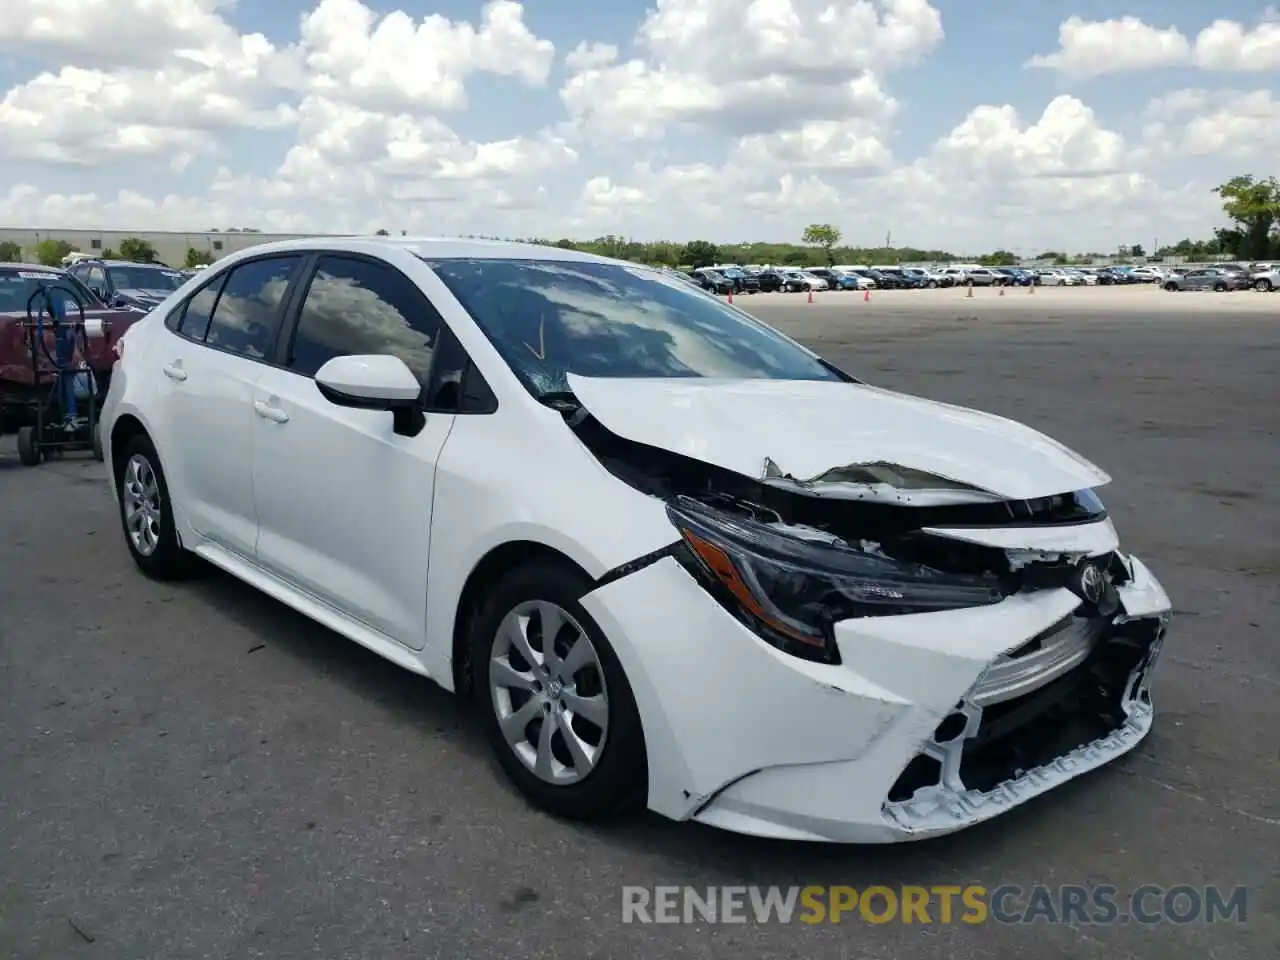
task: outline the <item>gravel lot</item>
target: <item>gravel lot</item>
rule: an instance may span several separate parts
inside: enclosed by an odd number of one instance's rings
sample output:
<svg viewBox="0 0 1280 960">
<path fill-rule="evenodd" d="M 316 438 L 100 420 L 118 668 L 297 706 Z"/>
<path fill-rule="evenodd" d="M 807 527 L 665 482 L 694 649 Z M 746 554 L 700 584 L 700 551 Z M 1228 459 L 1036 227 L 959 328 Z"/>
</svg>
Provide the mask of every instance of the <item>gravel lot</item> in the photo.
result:
<svg viewBox="0 0 1280 960">
<path fill-rule="evenodd" d="M 171 589 L 137 576 L 121 541 L 99 464 L 70 458 L 31 471 L 18 466 L 10 437 L 0 447 L 0 863 L 0 956 L 31 958 L 470 958 L 940 958 L 1221 960 L 1272 957 L 1279 939 L 1280 729 L 1280 294 L 1168 294 L 1148 288 L 879 293 L 742 297 L 739 303 L 873 382 L 1020 418 L 1078 449 L 1116 477 L 1104 494 L 1125 542 L 1161 575 L 1179 611 L 1156 684 L 1157 728 L 1138 752 L 1004 818 L 959 836 L 896 848 L 854 849 L 759 842 L 645 817 L 603 829 L 566 825 L 533 812 L 503 784 L 473 726 L 449 696 L 221 575 Z M 1047 884 L 1108 882 L 1126 891 L 1144 883 L 1250 887 L 1246 924 L 1085 927 L 984 925 L 646 926 L 621 924 L 622 884 Z"/>
</svg>

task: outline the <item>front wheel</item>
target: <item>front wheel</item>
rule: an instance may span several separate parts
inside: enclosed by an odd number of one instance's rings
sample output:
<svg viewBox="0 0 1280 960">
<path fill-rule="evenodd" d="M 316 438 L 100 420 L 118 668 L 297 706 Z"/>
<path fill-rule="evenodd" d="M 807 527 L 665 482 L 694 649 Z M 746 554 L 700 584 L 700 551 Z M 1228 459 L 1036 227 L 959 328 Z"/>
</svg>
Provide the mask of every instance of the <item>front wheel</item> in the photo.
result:
<svg viewBox="0 0 1280 960">
<path fill-rule="evenodd" d="M 1226 284 L 1220 283 L 1214 285 L 1213 290 L 1216 292 L 1226 292 L 1228 288 Z"/>
<path fill-rule="evenodd" d="M 1263 278 L 1256 281 L 1255 285 L 1255 289 L 1260 292 L 1271 292 L 1273 288 L 1272 282 L 1269 279 Z"/>
<path fill-rule="evenodd" d="M 580 598 L 593 589 L 590 580 L 569 565 L 540 562 L 519 567 L 502 579 L 487 599 L 472 626 L 472 685 L 491 745 L 506 776 L 526 798 L 549 813 L 575 819 L 601 819 L 633 809 L 646 799 L 647 759 L 638 709 L 624 671 L 603 632 L 581 605 Z"/>
<path fill-rule="evenodd" d="M 1169 282 L 1164 285 L 1164 289 L 1169 292 L 1176 292 L 1178 289 L 1177 284 L 1173 282 Z"/>
</svg>

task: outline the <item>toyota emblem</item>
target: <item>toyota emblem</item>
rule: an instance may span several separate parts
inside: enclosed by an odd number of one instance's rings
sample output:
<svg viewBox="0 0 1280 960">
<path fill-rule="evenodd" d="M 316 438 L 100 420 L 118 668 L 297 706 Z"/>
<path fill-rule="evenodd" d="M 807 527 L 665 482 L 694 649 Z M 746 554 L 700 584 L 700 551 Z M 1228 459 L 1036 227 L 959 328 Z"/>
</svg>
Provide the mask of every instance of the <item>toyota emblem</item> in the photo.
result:
<svg viewBox="0 0 1280 960">
<path fill-rule="evenodd" d="M 1081 569 L 1079 582 L 1082 598 L 1094 605 L 1098 605 L 1105 595 L 1107 583 L 1103 573 L 1095 564 L 1087 563 Z"/>
</svg>

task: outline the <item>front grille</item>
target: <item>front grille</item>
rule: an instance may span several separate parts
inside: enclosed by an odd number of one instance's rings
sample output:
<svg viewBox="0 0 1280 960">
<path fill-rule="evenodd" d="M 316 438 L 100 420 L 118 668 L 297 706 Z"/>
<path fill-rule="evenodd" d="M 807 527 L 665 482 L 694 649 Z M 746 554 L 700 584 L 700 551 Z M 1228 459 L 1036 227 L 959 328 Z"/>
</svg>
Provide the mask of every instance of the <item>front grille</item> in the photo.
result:
<svg viewBox="0 0 1280 960">
<path fill-rule="evenodd" d="M 1132 696 L 1146 696 L 1141 669 L 1163 628 L 1159 620 L 1139 620 L 1107 627 L 1085 660 L 1032 692 L 980 706 L 967 697 L 950 716 L 944 719 L 921 755 L 910 763 L 889 792 L 890 803 L 909 799 L 921 788 L 944 786 L 951 790 L 985 792 L 1120 730 L 1128 719 Z M 935 760 L 959 750 L 958 774 L 945 784 L 941 782 L 945 765 Z"/>
<path fill-rule="evenodd" d="M 1062 755 L 1104 737 L 1120 728 L 1126 720 L 1125 698 L 1130 692 L 1130 677 L 1145 659 L 1159 629 L 1155 621 L 1139 621 L 1121 626 L 1096 647 L 1083 663 L 1031 693 L 985 707 L 976 732 L 963 743 L 959 776 L 966 789 L 986 791 L 1026 771 L 1044 765 Z"/>
</svg>

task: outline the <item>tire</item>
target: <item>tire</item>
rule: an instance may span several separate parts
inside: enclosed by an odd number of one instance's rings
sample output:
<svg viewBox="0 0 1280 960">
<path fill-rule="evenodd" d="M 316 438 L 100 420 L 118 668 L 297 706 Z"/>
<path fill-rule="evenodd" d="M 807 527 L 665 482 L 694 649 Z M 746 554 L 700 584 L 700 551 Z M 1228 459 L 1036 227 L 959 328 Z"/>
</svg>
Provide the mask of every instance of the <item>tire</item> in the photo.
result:
<svg viewBox="0 0 1280 960">
<path fill-rule="evenodd" d="M 1164 284 L 1164 289 L 1169 292 L 1177 292 L 1178 288 L 1176 283 L 1172 282 Z"/>
<path fill-rule="evenodd" d="M 99 462 L 104 462 L 105 458 L 105 454 L 101 436 L 101 425 L 100 421 L 95 420 L 93 425 L 91 441 L 91 448 L 94 459 Z"/>
<path fill-rule="evenodd" d="M 20 464 L 24 466 L 36 466 L 42 461 L 42 451 L 36 442 L 36 432 L 34 427 L 29 425 L 22 425 L 17 432 L 17 445 Z"/>
<path fill-rule="evenodd" d="M 967 279 L 964 284 L 969 287 L 973 287 L 975 284 L 973 279 Z"/>
<path fill-rule="evenodd" d="M 1256 281 L 1255 285 L 1255 289 L 1260 292 L 1271 292 L 1273 288 L 1272 282 L 1269 279 L 1263 278 Z"/>
<path fill-rule="evenodd" d="M 145 434 L 137 434 L 127 442 L 115 475 L 122 530 L 126 544 L 135 563 L 146 576 L 159 581 L 185 579 L 197 570 L 197 558 L 181 546 L 178 540 L 171 501 L 164 473 L 153 444 Z M 149 534 L 136 542 L 130 528 L 130 517 L 138 508 L 138 497 L 126 489 L 127 483 L 143 486 L 142 497 L 146 496 L 145 490 L 154 487 L 154 496 L 147 498 L 151 517 Z M 143 464 L 147 473 L 137 473 Z M 148 472 L 152 482 L 147 481 Z"/>
<path fill-rule="evenodd" d="M 938 289 L 938 282 L 935 280 L 929 280 L 927 286 L 931 289 Z"/>
<path fill-rule="evenodd" d="M 639 713 L 625 673 L 603 633 L 578 601 L 594 586 L 584 575 L 565 563 L 540 561 L 519 566 L 501 579 L 483 603 L 471 629 L 472 691 L 493 751 L 505 775 L 529 802 L 554 815 L 577 820 L 601 820 L 638 808 L 647 795 L 647 759 Z M 549 699 L 555 693 L 554 672 L 541 676 L 539 691 L 499 686 L 494 677 L 539 674 L 541 669 L 520 656 L 516 645 L 510 643 L 503 623 L 535 604 L 552 605 L 564 616 L 566 626 L 556 634 L 561 655 L 587 640 L 593 661 L 575 673 L 572 687 L 586 696 L 604 694 L 604 733 L 583 714 L 567 720 L 564 700 Z M 561 726 L 551 734 L 551 751 L 559 771 L 535 773 L 541 731 L 554 715 L 566 720 L 588 745 L 592 737 L 599 752 L 588 769 L 570 771 L 571 761 Z M 499 711 L 509 718 L 524 709 L 532 710 L 526 723 L 512 736 L 523 739 L 514 746 L 504 733 Z M 556 784 L 547 778 L 558 775 L 578 778 Z M 527 621 L 531 632 L 539 619 L 536 614 Z M 565 696 L 569 695 L 569 678 L 564 676 Z"/>
<path fill-rule="evenodd" d="M 1214 286 L 1213 289 L 1216 292 L 1227 292 L 1227 288 L 1226 284 L 1219 283 Z"/>
</svg>

